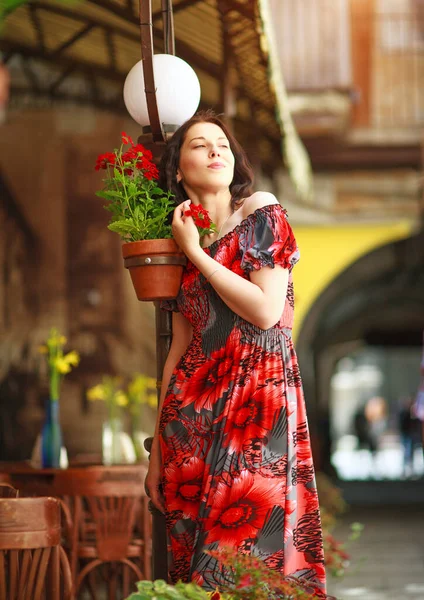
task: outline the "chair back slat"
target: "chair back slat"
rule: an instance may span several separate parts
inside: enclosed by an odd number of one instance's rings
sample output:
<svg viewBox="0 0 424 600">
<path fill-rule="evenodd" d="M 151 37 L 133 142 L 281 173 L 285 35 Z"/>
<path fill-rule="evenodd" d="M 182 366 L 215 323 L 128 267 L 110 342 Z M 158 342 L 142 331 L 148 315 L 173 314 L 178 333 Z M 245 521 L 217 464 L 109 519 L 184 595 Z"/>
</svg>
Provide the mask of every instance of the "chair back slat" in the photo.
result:
<svg viewBox="0 0 424 600">
<path fill-rule="evenodd" d="M 51 552 L 51 548 L 45 548 L 41 550 L 41 553 L 37 575 L 34 586 L 34 600 L 41 600 L 41 595 L 45 586 L 46 576 Z"/>
<path fill-rule="evenodd" d="M 48 566 L 48 578 L 47 576 L 49 591 L 49 598 L 52 600 L 59 600 L 60 596 L 60 570 L 61 558 L 60 554 L 61 546 L 56 546 L 51 549 L 51 559 Z"/>
<path fill-rule="evenodd" d="M 20 554 L 21 554 L 20 559 L 20 576 L 18 584 L 18 597 L 17 595 L 18 600 L 24 600 L 25 594 L 25 587 L 30 569 L 32 560 L 32 555 L 31 551 L 27 550 L 23 550 Z"/>
<path fill-rule="evenodd" d="M 124 557 L 132 536 L 135 520 L 136 510 L 139 502 L 139 498 L 127 498 L 124 502 L 116 503 L 114 498 L 110 498 L 106 503 L 104 498 L 88 497 L 87 504 L 94 522 L 96 531 L 95 540 L 99 559 L 105 561 L 119 560 Z"/>
<path fill-rule="evenodd" d="M 31 558 L 29 574 L 28 578 L 25 583 L 25 596 L 33 598 L 34 594 L 34 589 L 36 585 L 37 577 L 38 572 L 43 550 L 42 548 L 38 548 L 34 550 L 25 550 L 26 553 L 31 553 Z"/>
<path fill-rule="evenodd" d="M 10 592 L 10 596 L 15 599 L 16 596 L 17 588 L 19 580 L 19 550 L 11 550 L 9 553 L 9 570 Z"/>
<path fill-rule="evenodd" d="M 116 561 L 124 558 L 133 534 L 137 509 L 140 505 L 140 501 L 145 495 L 144 483 L 146 468 L 141 466 L 135 466 L 73 468 L 65 470 L 56 476 L 56 491 L 62 495 L 77 495 L 81 497 L 88 511 L 95 529 L 95 542 L 97 550 L 97 557 L 103 561 Z M 84 522 L 77 525 L 81 534 L 88 524 Z M 84 542 L 83 534 L 80 542 Z"/>
<path fill-rule="evenodd" d="M 2 552 L 0 550 L 0 600 L 6 600 L 6 585 L 7 575 L 5 563 L 5 558 Z"/>
</svg>

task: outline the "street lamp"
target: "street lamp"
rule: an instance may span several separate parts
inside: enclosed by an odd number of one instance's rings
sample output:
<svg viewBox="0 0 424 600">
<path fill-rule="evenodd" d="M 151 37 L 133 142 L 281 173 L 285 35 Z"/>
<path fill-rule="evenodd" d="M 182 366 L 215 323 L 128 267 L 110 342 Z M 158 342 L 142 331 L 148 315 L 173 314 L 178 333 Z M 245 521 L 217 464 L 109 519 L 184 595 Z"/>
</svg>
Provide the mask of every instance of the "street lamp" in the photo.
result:
<svg viewBox="0 0 424 600">
<path fill-rule="evenodd" d="M 155 94 L 160 122 L 165 135 L 165 139 L 194 114 L 200 102 L 200 84 L 197 76 L 191 66 L 180 58 L 167 54 L 153 55 L 153 68 L 155 87 Z M 124 101 L 127 109 L 133 119 L 143 127 L 143 133 L 150 133 L 151 131 L 145 82 L 143 70 L 143 59 L 134 65 L 127 76 L 124 86 Z"/>
<path fill-rule="evenodd" d="M 127 75 L 124 87 L 124 101 L 128 111 L 134 120 L 142 126 L 142 135 L 138 140 L 150 148 L 157 159 L 160 155 L 164 145 L 176 130 L 195 113 L 200 101 L 200 86 L 197 76 L 190 65 L 175 55 L 175 46 L 172 7 L 172 0 L 162 0 L 162 6 L 164 41 L 164 54 L 153 55 L 153 25 L 151 0 L 140 0 L 140 24 L 142 60 L 136 63 Z M 153 579 L 167 579 L 168 572 L 167 563 L 166 532 L 165 517 L 151 505 L 153 523 L 152 532 L 152 565 Z M 156 356 L 158 380 L 157 384 L 159 396 L 161 385 L 160 379 L 169 349 L 172 332 L 170 312 L 160 310 L 159 303 L 155 303 L 156 317 Z M 152 438 L 146 441 L 146 449 L 150 451 Z"/>
<path fill-rule="evenodd" d="M 126 79 L 124 86 L 124 101 L 130 114 L 143 128 L 143 134 L 151 133 L 153 142 L 163 144 L 178 127 L 195 113 L 200 101 L 200 85 L 197 77 L 191 66 L 181 59 L 175 56 L 175 46 L 172 7 L 172 0 L 162 0 L 163 29 L 164 41 L 164 54 L 154 55 L 153 42 L 153 24 L 151 0 L 140 0 L 140 20 L 141 50 L 142 60 L 133 66 Z"/>
</svg>

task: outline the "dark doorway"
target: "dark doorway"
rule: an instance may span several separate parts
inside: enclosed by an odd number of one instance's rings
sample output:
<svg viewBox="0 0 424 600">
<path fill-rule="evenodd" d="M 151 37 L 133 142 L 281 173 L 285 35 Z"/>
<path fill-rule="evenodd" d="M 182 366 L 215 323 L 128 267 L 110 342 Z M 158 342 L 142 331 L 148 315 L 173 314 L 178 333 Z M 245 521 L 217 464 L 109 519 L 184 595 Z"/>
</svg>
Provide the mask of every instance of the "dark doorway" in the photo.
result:
<svg viewBox="0 0 424 600">
<path fill-rule="evenodd" d="M 359 479 L 376 478 L 400 478 L 408 476 L 403 467 L 402 427 L 400 414 L 417 391 L 424 321 L 424 231 L 412 237 L 386 245 L 361 258 L 347 269 L 321 294 L 304 321 L 297 344 L 311 424 L 319 443 L 317 461 L 322 469 L 341 478 Z M 415 463 L 410 472 L 412 477 L 419 477 L 424 470 L 420 449 L 415 445 L 413 450 Z M 366 430 L 373 429 L 372 440 Z M 356 468 L 354 460 L 361 462 Z"/>
</svg>

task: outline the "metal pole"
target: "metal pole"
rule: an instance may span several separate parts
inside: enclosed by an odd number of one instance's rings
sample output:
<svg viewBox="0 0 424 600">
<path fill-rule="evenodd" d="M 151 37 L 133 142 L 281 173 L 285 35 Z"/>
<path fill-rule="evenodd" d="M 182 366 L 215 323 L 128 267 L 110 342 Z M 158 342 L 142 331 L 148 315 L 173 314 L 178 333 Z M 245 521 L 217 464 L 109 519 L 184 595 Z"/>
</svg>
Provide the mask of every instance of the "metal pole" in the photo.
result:
<svg viewBox="0 0 424 600">
<path fill-rule="evenodd" d="M 153 26 L 151 0 L 140 0 L 140 26 L 141 48 L 142 59 L 146 98 L 150 124 L 153 141 L 157 143 L 165 143 L 165 138 L 162 124 L 160 120 L 156 96 L 156 89 L 154 76 L 153 61 L 154 50 L 153 49 Z"/>
<path fill-rule="evenodd" d="M 172 0 L 162 0 L 163 27 L 164 37 L 164 52 L 167 54 L 175 55 L 175 43 L 174 26 L 172 4 Z"/>
<path fill-rule="evenodd" d="M 141 46 L 146 98 L 151 132 L 154 148 L 152 148 L 153 154 L 157 157 L 159 147 L 166 143 L 166 136 L 164 127 L 160 120 L 157 104 L 153 65 L 154 50 L 153 45 L 153 29 L 151 0 L 140 0 L 140 24 Z M 150 510 L 152 514 L 152 571 L 153 579 L 168 579 L 166 528 L 165 516 L 150 504 Z M 156 318 L 156 351 L 158 400 L 161 392 L 161 379 L 165 362 L 169 351 L 172 333 L 172 322 L 170 312 L 160 310 L 160 303 L 156 302 L 155 306 Z M 162 5 L 164 40 L 164 48 L 166 53 L 175 55 L 175 46 L 172 4 L 172 0 L 162 0 Z M 151 451 L 152 437 L 145 441 L 147 452 Z M 171 126 L 166 128 L 172 134 L 175 128 Z"/>
</svg>

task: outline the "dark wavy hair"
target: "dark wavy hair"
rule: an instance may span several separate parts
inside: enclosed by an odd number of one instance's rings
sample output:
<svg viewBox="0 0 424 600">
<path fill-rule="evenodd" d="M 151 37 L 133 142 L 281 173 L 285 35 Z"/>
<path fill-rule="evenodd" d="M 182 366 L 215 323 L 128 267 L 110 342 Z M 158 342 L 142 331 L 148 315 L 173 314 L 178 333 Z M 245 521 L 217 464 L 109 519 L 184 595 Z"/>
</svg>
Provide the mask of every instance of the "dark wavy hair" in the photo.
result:
<svg viewBox="0 0 424 600">
<path fill-rule="evenodd" d="M 194 125 L 200 123 L 212 123 L 218 126 L 222 129 L 230 143 L 230 147 L 235 159 L 234 172 L 234 176 L 230 185 L 231 199 L 231 205 L 234 211 L 240 202 L 253 193 L 253 171 L 245 152 L 227 127 L 211 109 L 204 111 L 200 111 L 182 125 L 173 135 L 167 145 L 159 165 L 159 186 L 163 189 L 172 191 L 175 196 L 175 200 L 178 205 L 188 199 L 187 194 L 182 183 L 177 183 L 177 170 L 179 166 L 180 154 L 181 147 L 185 140 L 188 130 Z"/>
</svg>

